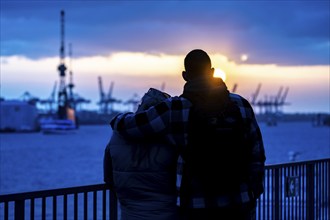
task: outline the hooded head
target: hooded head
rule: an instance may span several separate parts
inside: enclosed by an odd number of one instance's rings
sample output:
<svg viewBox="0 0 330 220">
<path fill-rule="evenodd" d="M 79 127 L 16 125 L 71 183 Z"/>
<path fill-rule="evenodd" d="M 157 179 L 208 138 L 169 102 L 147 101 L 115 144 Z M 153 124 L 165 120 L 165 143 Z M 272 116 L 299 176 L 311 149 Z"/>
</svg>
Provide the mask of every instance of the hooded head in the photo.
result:
<svg viewBox="0 0 330 220">
<path fill-rule="evenodd" d="M 170 95 L 166 93 L 156 89 L 152 88 L 150 88 L 144 95 L 141 100 L 141 104 L 138 107 L 137 111 L 140 111 L 145 110 L 151 107 L 152 106 L 156 105 L 168 98 L 170 97 Z"/>
<path fill-rule="evenodd" d="M 204 77 L 202 78 L 209 77 L 213 77 L 214 69 L 211 64 L 211 60 L 208 54 L 204 51 L 200 49 L 194 49 L 187 54 L 184 60 L 184 63 L 185 71 L 182 72 L 182 75 L 185 81 L 189 81 L 197 78 Z"/>
</svg>

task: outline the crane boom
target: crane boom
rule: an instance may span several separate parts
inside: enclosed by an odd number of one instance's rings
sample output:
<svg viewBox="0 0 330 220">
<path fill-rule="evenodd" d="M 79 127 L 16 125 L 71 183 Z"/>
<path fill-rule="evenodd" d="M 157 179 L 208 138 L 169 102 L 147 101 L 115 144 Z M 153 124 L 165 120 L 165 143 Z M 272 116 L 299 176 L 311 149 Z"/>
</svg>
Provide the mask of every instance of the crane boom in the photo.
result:
<svg viewBox="0 0 330 220">
<path fill-rule="evenodd" d="M 252 104 L 254 105 L 256 102 L 257 97 L 258 97 L 261 87 L 261 83 L 259 83 L 255 92 L 254 94 L 253 92 L 251 103 Z"/>
</svg>

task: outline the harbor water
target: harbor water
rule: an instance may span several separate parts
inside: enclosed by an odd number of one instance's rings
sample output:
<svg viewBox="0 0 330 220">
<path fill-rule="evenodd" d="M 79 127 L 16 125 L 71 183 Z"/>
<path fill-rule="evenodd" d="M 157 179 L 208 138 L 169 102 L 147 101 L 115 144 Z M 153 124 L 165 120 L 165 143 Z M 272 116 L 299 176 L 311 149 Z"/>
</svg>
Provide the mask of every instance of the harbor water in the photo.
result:
<svg viewBox="0 0 330 220">
<path fill-rule="evenodd" d="M 22 133 L 0 133 L 0 194 L 5 194 L 77 186 L 103 183 L 103 155 L 105 147 L 112 133 L 110 126 L 106 125 L 82 125 L 77 130 L 62 134 L 44 134 L 40 132 Z M 316 127 L 310 122 L 305 121 L 303 122 L 281 122 L 274 126 L 268 126 L 264 123 L 260 123 L 261 132 L 263 136 L 267 159 L 265 164 L 272 164 L 285 163 L 293 161 L 302 161 L 326 158 L 330 158 L 330 126 L 320 126 Z"/>
</svg>

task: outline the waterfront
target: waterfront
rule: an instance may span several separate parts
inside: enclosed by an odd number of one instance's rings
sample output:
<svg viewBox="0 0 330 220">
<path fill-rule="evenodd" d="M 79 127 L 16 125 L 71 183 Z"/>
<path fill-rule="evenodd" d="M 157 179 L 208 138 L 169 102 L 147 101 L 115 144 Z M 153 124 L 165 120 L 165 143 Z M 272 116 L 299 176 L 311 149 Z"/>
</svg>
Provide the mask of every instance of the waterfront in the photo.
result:
<svg viewBox="0 0 330 220">
<path fill-rule="evenodd" d="M 103 183 L 103 153 L 106 145 L 112 132 L 110 126 L 106 125 L 81 126 L 77 131 L 66 134 L 56 134 L 46 135 L 38 132 L 32 133 L 0 133 L 0 194 L 22 192 L 76 186 Z M 270 127 L 263 123 L 259 123 L 263 135 L 265 146 L 267 159 L 266 164 L 273 164 L 290 162 L 289 152 L 297 152 L 296 161 L 330 158 L 330 127 L 314 127 L 311 122 L 281 122 L 276 126 Z"/>
</svg>

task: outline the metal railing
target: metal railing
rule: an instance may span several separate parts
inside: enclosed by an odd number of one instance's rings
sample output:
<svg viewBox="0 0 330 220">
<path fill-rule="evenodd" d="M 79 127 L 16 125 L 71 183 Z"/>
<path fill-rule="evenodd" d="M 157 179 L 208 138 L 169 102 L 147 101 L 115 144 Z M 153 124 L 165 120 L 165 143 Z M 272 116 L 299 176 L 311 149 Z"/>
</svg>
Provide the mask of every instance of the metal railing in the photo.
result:
<svg viewBox="0 0 330 220">
<path fill-rule="evenodd" d="M 257 203 L 257 220 L 284 220 L 288 219 L 307 220 L 330 220 L 330 158 L 326 159 L 300 162 L 274 165 L 268 165 L 266 168 L 265 191 L 261 196 Z"/>
<path fill-rule="evenodd" d="M 97 184 L 99 185 L 94 185 L 57 189 L 21 193 L 4 195 L 0 195 L 0 219 L 8 220 L 9 219 L 21 220 L 26 219 L 49 219 L 78 220 L 82 219 L 86 220 L 95 219 L 104 219 L 118 220 L 118 213 L 117 200 L 114 193 L 110 190 L 108 186 L 104 184 Z"/>
<path fill-rule="evenodd" d="M 309 220 L 330 220 L 330 158 L 326 159 L 299 162 L 266 166 L 265 191 L 257 202 L 257 207 L 256 218 L 259 220 L 284 220 L 288 219 Z M 82 219 L 86 220 L 93 219 L 105 219 L 118 220 L 118 207 L 117 200 L 114 193 L 104 184 L 93 185 L 40 191 L 12 194 L 4 195 L 0 195 L 0 219 L 8 220 L 11 219 L 19 220 L 28 219 L 61 219 L 65 220 L 70 219 L 78 220 Z"/>
</svg>

